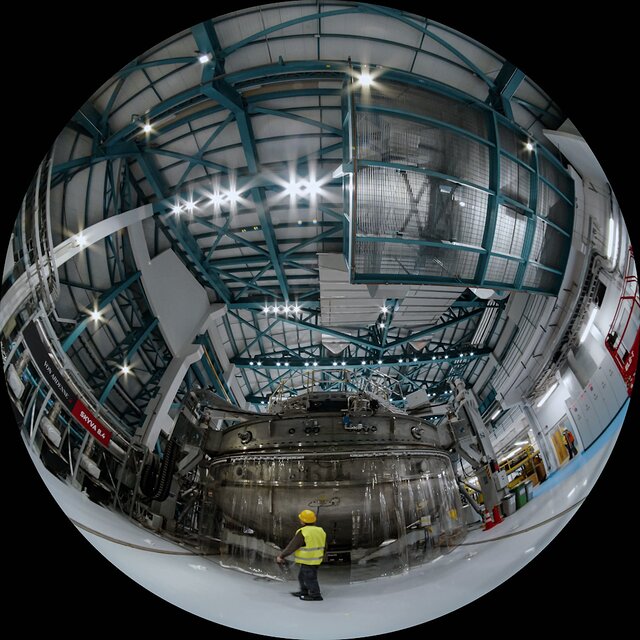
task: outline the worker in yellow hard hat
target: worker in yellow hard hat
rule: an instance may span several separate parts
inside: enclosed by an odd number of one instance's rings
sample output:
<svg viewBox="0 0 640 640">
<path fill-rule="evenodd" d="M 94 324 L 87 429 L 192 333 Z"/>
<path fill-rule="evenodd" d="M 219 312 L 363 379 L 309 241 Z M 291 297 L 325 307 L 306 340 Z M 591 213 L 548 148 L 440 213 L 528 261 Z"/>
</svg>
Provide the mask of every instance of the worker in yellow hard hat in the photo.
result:
<svg viewBox="0 0 640 640">
<path fill-rule="evenodd" d="M 293 538 L 282 552 L 277 556 L 276 560 L 280 565 L 285 562 L 284 558 L 293 553 L 295 558 L 295 562 L 300 565 L 299 576 L 300 591 L 291 594 L 307 601 L 322 600 L 317 576 L 318 568 L 323 561 L 326 547 L 326 533 L 322 528 L 316 525 L 317 517 L 313 511 L 305 509 L 298 516 L 301 526 L 296 532 Z"/>
</svg>

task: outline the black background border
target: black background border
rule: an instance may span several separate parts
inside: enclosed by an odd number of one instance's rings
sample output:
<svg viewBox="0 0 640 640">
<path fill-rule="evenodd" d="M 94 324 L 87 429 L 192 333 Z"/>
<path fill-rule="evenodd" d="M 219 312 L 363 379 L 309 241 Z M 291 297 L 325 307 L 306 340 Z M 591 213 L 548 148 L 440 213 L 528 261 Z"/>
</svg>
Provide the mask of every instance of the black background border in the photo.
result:
<svg viewBox="0 0 640 640">
<path fill-rule="evenodd" d="M 4 206 L 2 241 L 7 244 L 14 215 L 37 165 L 64 125 L 97 88 L 131 59 L 183 29 L 224 11 L 213 6 L 198 8 L 180 3 L 170 9 L 151 4 L 115 3 L 75 5 L 53 3 L 43 10 L 26 3 L 12 7 L 3 27 L 3 150 Z M 638 144 L 635 91 L 636 25 L 628 9 L 617 9 L 613 2 L 598 11 L 556 15 L 558 5 L 477 3 L 472 11 L 453 4 L 437 6 L 388 1 L 384 4 L 408 10 L 453 27 L 507 58 L 539 84 L 564 110 L 587 139 L 606 172 L 626 218 L 632 239 L 638 238 L 637 208 L 631 173 Z M 629 521 L 637 509 L 632 489 L 634 453 L 637 449 L 638 401 L 635 396 L 620 438 L 600 479 L 582 507 L 549 547 L 511 579 L 466 607 L 418 627 L 384 636 L 394 638 L 465 630 L 481 636 L 518 632 L 553 637 L 595 630 L 600 623 L 615 631 L 634 618 L 632 595 L 620 582 L 622 577 L 636 578 L 635 530 Z M 215 633 L 256 638 L 193 616 L 161 600 L 123 575 L 86 542 L 57 506 L 35 472 L 19 438 L 9 406 L 4 411 L 5 436 L 3 461 L 10 466 L 4 477 L 4 583 L 9 589 L 3 621 L 27 628 L 38 622 L 70 633 L 103 631 L 110 634 L 162 634 L 173 628 L 182 634 Z M 86 597 L 88 589 L 113 593 L 117 602 L 91 607 Z M 233 3 L 233 11 L 256 3 Z"/>
</svg>

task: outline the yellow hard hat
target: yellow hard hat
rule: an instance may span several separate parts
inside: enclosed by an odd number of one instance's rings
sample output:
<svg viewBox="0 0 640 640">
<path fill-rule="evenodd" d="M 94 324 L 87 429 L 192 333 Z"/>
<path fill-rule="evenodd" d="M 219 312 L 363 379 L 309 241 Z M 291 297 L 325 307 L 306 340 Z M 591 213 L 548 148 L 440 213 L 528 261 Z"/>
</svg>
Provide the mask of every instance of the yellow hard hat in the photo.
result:
<svg viewBox="0 0 640 640">
<path fill-rule="evenodd" d="M 316 522 L 317 518 L 315 513 L 312 511 L 307 509 L 300 512 L 298 518 L 303 522 L 309 524 Z"/>
</svg>

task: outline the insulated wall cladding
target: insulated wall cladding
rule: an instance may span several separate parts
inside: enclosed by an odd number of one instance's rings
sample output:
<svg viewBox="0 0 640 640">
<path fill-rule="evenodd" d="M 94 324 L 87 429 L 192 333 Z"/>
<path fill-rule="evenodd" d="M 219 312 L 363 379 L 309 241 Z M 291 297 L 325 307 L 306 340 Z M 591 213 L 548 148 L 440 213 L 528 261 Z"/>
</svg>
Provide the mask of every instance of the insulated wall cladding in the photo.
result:
<svg viewBox="0 0 640 640">
<path fill-rule="evenodd" d="M 597 369 L 578 397 L 566 399 L 566 403 L 569 414 L 580 435 L 581 440 L 586 450 L 602 433 L 615 417 L 628 397 L 626 387 L 622 378 L 611 358 L 608 355 Z"/>
</svg>

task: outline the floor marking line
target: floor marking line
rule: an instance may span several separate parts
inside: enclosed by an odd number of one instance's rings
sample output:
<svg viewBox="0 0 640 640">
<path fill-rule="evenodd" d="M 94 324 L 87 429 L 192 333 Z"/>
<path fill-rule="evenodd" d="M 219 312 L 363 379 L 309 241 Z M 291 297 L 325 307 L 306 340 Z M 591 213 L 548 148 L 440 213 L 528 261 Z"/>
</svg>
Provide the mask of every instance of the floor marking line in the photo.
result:
<svg viewBox="0 0 640 640">
<path fill-rule="evenodd" d="M 580 500 L 561 512 L 549 518 L 524 529 L 486 540 L 479 540 L 475 542 L 464 542 L 459 544 L 458 546 L 472 546 L 478 544 L 483 544 L 501 540 L 523 534 L 536 529 L 553 521 L 559 518 L 578 507 L 586 498 L 586 496 Z"/>
</svg>

